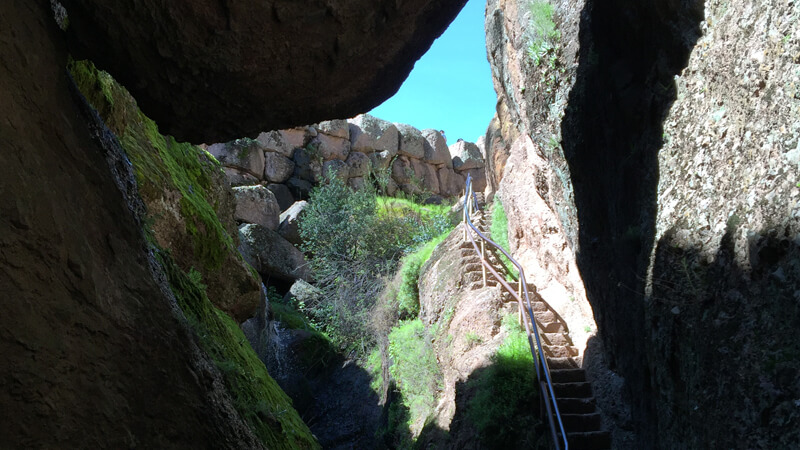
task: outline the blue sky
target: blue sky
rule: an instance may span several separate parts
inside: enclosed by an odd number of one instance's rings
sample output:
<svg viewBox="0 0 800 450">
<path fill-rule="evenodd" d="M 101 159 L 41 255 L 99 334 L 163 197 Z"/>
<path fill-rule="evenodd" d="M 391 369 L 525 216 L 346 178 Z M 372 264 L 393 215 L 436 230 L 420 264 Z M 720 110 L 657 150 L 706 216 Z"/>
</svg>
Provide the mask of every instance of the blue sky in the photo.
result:
<svg viewBox="0 0 800 450">
<path fill-rule="evenodd" d="M 393 122 L 406 123 L 420 129 L 432 128 L 444 130 L 450 145 L 459 138 L 474 142 L 478 136 L 484 134 L 495 111 L 496 95 L 493 88 L 490 69 L 486 56 L 484 26 L 484 14 L 485 0 L 469 0 L 455 20 L 430 49 L 415 65 L 409 76 L 396 94 L 379 106 L 370 111 L 371 115 Z"/>
</svg>

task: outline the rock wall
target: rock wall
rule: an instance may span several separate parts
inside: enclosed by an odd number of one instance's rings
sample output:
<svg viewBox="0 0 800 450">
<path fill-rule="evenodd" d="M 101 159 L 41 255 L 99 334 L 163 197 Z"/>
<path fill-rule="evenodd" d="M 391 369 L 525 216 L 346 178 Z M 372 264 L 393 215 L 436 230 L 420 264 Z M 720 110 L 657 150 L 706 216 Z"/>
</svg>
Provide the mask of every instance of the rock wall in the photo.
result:
<svg viewBox="0 0 800 450">
<path fill-rule="evenodd" d="M 667 2 L 643 4 L 621 0 L 606 2 L 555 2 L 554 26 L 561 33 L 555 50 L 547 51 L 538 67 L 528 53 L 530 1 L 495 1 L 487 5 L 487 48 L 500 101 L 498 116 L 508 160 L 502 173 L 497 167 L 489 178 L 498 179 L 500 192 L 518 192 L 526 186 L 538 193 L 509 202 L 510 222 L 521 220 L 526 225 L 512 236 L 519 253 L 538 252 L 535 265 L 574 258 L 600 333 L 592 346 L 625 381 L 623 393 L 632 410 L 606 400 L 604 405 L 619 448 L 732 447 L 765 448 L 786 446 L 795 439 L 800 416 L 790 402 L 800 396 L 795 339 L 790 337 L 797 326 L 798 234 L 798 79 L 800 75 L 799 8 L 794 2 Z M 565 244 L 563 258 L 548 257 L 535 247 L 548 235 Z M 546 272 L 563 279 L 557 264 L 548 266 Z M 530 208 L 546 211 L 542 216 L 524 217 Z M 490 145 L 487 161 L 497 160 L 497 148 Z"/>
<path fill-rule="evenodd" d="M 283 212 L 296 201 L 307 199 L 312 188 L 325 178 L 334 174 L 355 189 L 370 183 L 375 184 L 381 193 L 392 196 L 400 193 L 430 197 L 454 197 L 462 194 L 467 174 L 471 174 L 479 191 L 486 187 L 486 173 L 484 167 L 484 151 L 475 144 L 460 140 L 448 146 L 445 139 L 439 131 L 431 129 L 421 131 L 409 125 L 391 123 L 363 113 L 353 119 L 327 121 L 308 126 L 260 133 L 256 139 L 239 139 L 227 143 L 213 144 L 205 148 L 223 164 L 231 186 L 240 186 L 262 184 L 273 193 Z"/>
</svg>

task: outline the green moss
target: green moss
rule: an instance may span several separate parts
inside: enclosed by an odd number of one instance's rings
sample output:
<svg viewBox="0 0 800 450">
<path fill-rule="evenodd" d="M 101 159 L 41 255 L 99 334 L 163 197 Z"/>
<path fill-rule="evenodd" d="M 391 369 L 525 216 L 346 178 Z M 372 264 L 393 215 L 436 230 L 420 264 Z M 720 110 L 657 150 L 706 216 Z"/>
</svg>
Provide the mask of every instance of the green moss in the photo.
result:
<svg viewBox="0 0 800 450">
<path fill-rule="evenodd" d="M 423 425 L 432 414 L 436 406 L 437 393 L 442 387 L 443 380 L 430 339 L 422 323 L 419 319 L 402 322 L 392 330 L 389 336 L 389 354 L 393 362 L 389 370 L 401 394 L 403 404 L 408 411 L 405 423 L 389 423 L 390 429 L 399 430 L 410 428 L 412 424 Z"/>
<path fill-rule="evenodd" d="M 221 170 L 219 163 L 205 151 L 188 143 L 180 143 L 170 136 L 161 135 L 156 124 L 139 111 L 135 99 L 107 73 L 98 70 L 91 62 L 70 60 L 68 67 L 79 89 L 98 112 L 109 127 L 119 138 L 121 144 L 133 165 L 141 195 L 147 200 L 157 199 L 166 191 L 179 191 L 181 214 L 185 220 L 186 231 L 192 237 L 195 260 L 202 262 L 201 272 L 218 269 L 233 248 L 233 240 L 220 221 L 213 206 L 209 203 L 210 191 L 213 187 L 212 172 Z"/>
<path fill-rule="evenodd" d="M 399 314 L 401 318 L 409 318 L 418 315 L 420 307 L 419 300 L 419 288 L 418 284 L 421 267 L 430 257 L 435 247 L 445 239 L 449 233 L 444 233 L 425 244 L 416 251 L 404 257 L 401 261 L 399 272 L 401 280 L 396 296 Z"/>
<path fill-rule="evenodd" d="M 501 201 L 497 198 L 492 206 L 491 215 L 490 235 L 492 240 L 499 245 L 505 250 L 510 252 L 510 246 L 508 236 L 508 219 L 506 215 Z M 502 252 L 497 252 L 499 258 L 505 269 L 507 281 L 515 281 L 518 277 L 518 270 Z"/>
<path fill-rule="evenodd" d="M 233 245 L 233 240 L 220 221 L 211 202 L 215 171 L 221 171 L 219 163 L 206 152 L 190 144 L 176 142 L 172 137 L 161 135 L 155 123 L 141 113 L 131 95 L 107 74 L 97 70 L 90 61 L 69 61 L 69 69 L 77 86 L 118 138 L 133 166 L 140 193 L 146 202 L 157 201 L 167 195 L 179 194 L 180 212 L 191 240 L 194 257 L 188 260 L 199 262 L 199 266 L 184 272 L 166 251 L 158 250 L 157 256 L 164 269 L 179 306 L 199 339 L 201 345 L 219 369 L 237 410 L 269 449 L 314 449 L 320 447 L 293 407 L 290 400 L 269 375 L 236 323 L 226 314 L 215 307 L 208 298 L 202 281 L 203 275 L 220 267 L 229 254 L 240 258 Z M 152 230 L 162 218 L 149 216 L 144 219 L 145 234 L 152 246 L 158 248 Z"/>
<path fill-rule="evenodd" d="M 238 325 L 226 314 L 215 307 L 207 297 L 198 272 L 184 273 L 172 260 L 168 253 L 159 250 L 157 257 L 164 269 L 173 292 L 187 319 L 199 338 L 201 346 L 211 357 L 223 375 L 226 386 L 233 396 L 236 409 L 266 446 L 271 449 L 314 449 L 319 447 L 311 433 L 292 406 L 291 401 L 267 372 L 266 368 L 249 345 Z"/>
</svg>

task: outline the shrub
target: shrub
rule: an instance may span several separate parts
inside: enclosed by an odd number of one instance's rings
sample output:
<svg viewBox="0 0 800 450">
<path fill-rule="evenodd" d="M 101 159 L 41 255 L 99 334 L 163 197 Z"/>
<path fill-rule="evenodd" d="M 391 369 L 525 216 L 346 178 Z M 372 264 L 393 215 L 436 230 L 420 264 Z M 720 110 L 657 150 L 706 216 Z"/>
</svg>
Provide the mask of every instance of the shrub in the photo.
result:
<svg viewBox="0 0 800 450">
<path fill-rule="evenodd" d="M 320 301 L 313 304 L 302 305 L 302 309 L 340 346 L 363 353 L 373 340 L 369 332 L 369 313 L 383 290 L 387 278 L 394 271 L 401 256 L 448 227 L 450 223 L 449 208 L 440 206 L 425 207 L 402 200 L 379 199 L 370 186 L 353 192 L 340 179 L 331 178 L 312 191 L 308 207 L 300 223 L 300 233 L 304 241 L 302 250 L 311 256 L 309 264 L 318 287 L 324 292 Z M 409 279 L 418 277 L 419 268 L 410 268 Z"/>
<path fill-rule="evenodd" d="M 475 426 L 482 441 L 491 448 L 535 448 L 539 440 L 539 435 L 535 429 L 540 422 L 538 415 L 538 393 L 534 363 L 526 334 L 518 324 L 513 313 L 504 318 L 503 327 L 508 334 L 503 343 L 492 358 L 493 364 L 480 373 L 475 382 L 476 394 L 468 401 L 466 416 Z"/>
<path fill-rule="evenodd" d="M 400 281 L 396 294 L 396 301 L 399 317 L 403 319 L 414 317 L 419 314 L 420 305 L 419 302 L 419 292 L 418 283 L 421 267 L 430 257 L 435 247 L 445 239 L 449 232 L 446 232 L 431 240 L 414 252 L 406 256 L 402 259 L 400 269 L 398 270 Z"/>
<path fill-rule="evenodd" d="M 528 54 L 531 58 L 537 67 L 546 55 L 551 52 L 555 52 L 560 34 L 556 29 L 553 19 L 553 6 L 545 0 L 533 0 L 529 3 L 528 18 L 528 27 L 526 31 L 528 43 Z"/>
</svg>

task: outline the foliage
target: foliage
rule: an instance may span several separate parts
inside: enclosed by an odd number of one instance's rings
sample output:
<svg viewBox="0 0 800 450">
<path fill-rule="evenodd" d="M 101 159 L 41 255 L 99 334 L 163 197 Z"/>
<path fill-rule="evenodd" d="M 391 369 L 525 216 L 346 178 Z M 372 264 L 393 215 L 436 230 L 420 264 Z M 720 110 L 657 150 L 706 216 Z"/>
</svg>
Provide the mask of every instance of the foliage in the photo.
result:
<svg viewBox="0 0 800 450">
<path fill-rule="evenodd" d="M 266 368 L 249 345 L 239 326 L 226 314 L 215 307 L 208 298 L 197 272 L 184 273 L 174 262 L 168 252 L 159 251 L 156 255 L 165 272 L 178 304 L 198 337 L 201 346 L 211 357 L 223 376 L 224 382 L 234 400 L 234 406 L 267 448 L 306 449 L 320 448 L 311 433 L 293 408 L 291 400 L 268 374 Z"/>
<path fill-rule="evenodd" d="M 538 392 L 534 365 L 527 335 L 518 324 L 515 315 L 510 314 L 503 319 L 503 328 L 508 333 L 503 343 L 492 358 L 493 363 L 478 376 L 475 382 L 476 392 L 467 405 L 467 417 L 475 426 L 482 441 L 493 448 L 535 448 L 539 438 L 535 430 L 536 426 L 540 421 L 538 415 Z"/>
<path fill-rule="evenodd" d="M 544 59 L 549 53 L 555 58 L 555 51 L 557 47 L 560 34 L 556 29 L 553 19 L 553 6 L 545 0 L 531 0 L 528 6 L 528 26 L 526 30 L 526 35 L 528 42 L 528 54 L 536 66 L 540 65 Z"/>
<path fill-rule="evenodd" d="M 300 233 L 304 241 L 302 250 L 311 256 L 310 265 L 318 286 L 324 293 L 316 303 L 300 306 L 333 340 L 342 346 L 363 353 L 373 340 L 369 331 L 369 315 L 386 284 L 385 280 L 395 269 L 401 257 L 452 226 L 449 208 L 445 206 L 421 206 L 408 201 L 381 198 L 369 187 L 354 191 L 350 189 L 338 178 L 332 177 L 312 191 L 308 207 L 300 223 Z M 409 258 L 404 273 L 411 288 L 406 287 L 403 292 L 406 309 L 412 312 L 418 309 L 415 288 L 420 265 L 429 257 L 432 250 L 432 246 L 421 249 L 419 254 Z"/>
<path fill-rule="evenodd" d="M 390 423 L 390 429 L 408 429 L 415 425 L 420 428 L 435 409 L 437 394 L 441 387 L 443 380 L 430 339 L 422 323 L 419 319 L 402 322 L 389 333 L 389 354 L 393 363 L 389 370 L 401 394 L 403 406 L 408 409 L 408 416 L 403 415 L 404 423 L 397 421 Z"/>
<path fill-rule="evenodd" d="M 508 220 L 504 208 L 500 199 L 495 199 L 491 212 L 491 218 L 490 235 L 493 241 L 502 247 L 505 251 L 510 251 L 510 246 L 508 236 Z M 502 252 L 498 252 L 498 256 L 506 272 L 506 278 L 510 281 L 518 279 L 518 270 Z"/>
<path fill-rule="evenodd" d="M 449 233 L 448 231 L 429 241 L 414 252 L 406 256 L 402 259 L 399 271 L 399 275 L 401 282 L 396 293 L 396 302 L 400 318 L 407 318 L 414 317 L 419 314 L 420 305 L 419 302 L 419 290 L 418 283 L 421 267 L 430 257 L 437 245 L 443 241 Z"/>
</svg>

